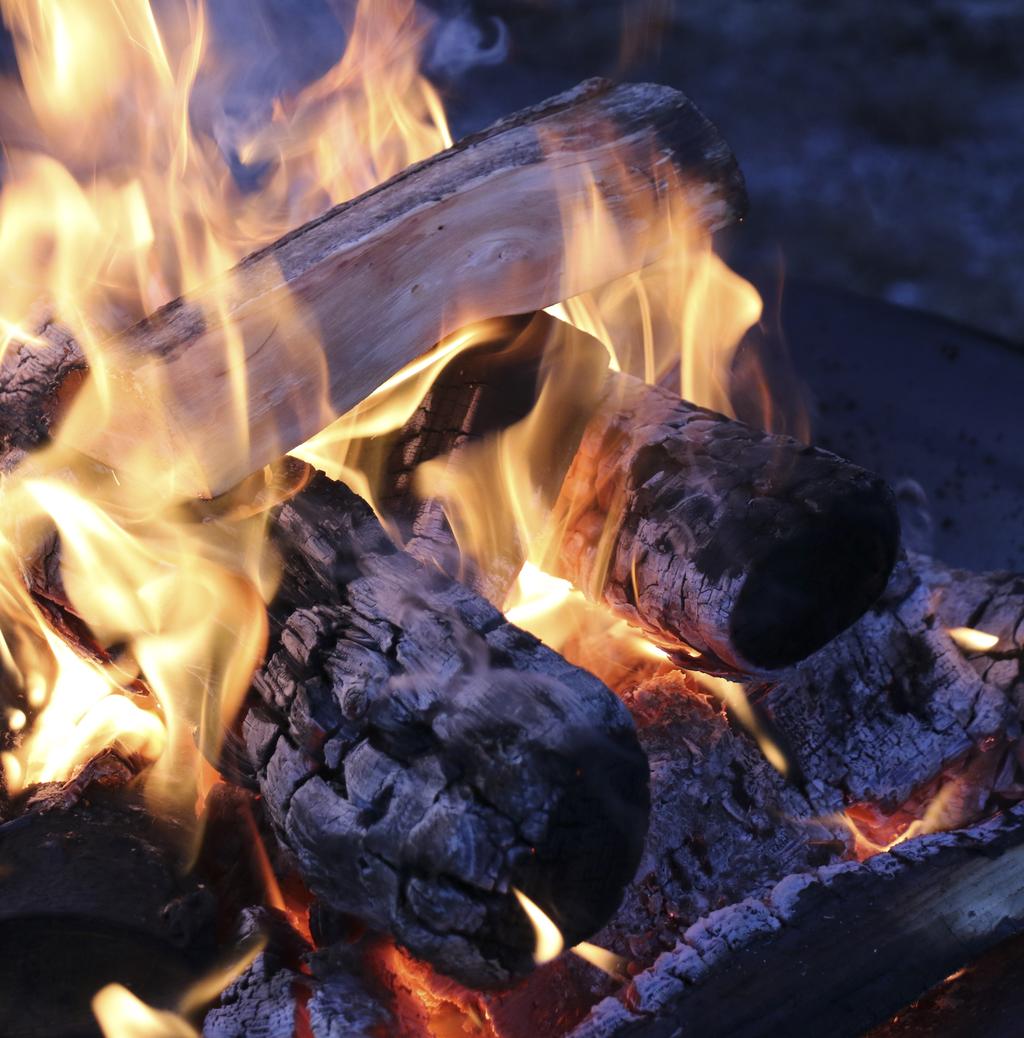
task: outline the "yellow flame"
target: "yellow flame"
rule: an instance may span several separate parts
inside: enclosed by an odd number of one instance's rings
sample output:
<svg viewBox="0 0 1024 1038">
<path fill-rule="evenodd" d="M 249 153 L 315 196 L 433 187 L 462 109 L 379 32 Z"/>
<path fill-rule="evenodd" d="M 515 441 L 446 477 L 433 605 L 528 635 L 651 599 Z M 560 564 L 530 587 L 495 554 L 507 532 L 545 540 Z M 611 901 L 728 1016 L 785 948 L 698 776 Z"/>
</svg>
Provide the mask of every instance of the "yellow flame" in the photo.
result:
<svg viewBox="0 0 1024 1038">
<path fill-rule="evenodd" d="M 93 997 L 92 1009 L 105 1038 L 199 1038 L 199 1033 L 184 1018 L 202 1008 L 214 999 L 249 967 L 265 946 L 265 939 L 258 939 L 247 943 L 235 959 L 200 979 L 188 989 L 179 1001 L 177 1012 L 152 1008 L 120 984 L 113 983 L 106 986 Z"/>
<path fill-rule="evenodd" d="M 105 1038 L 199 1038 L 199 1032 L 178 1014 L 152 1008 L 120 984 L 110 984 L 103 988 L 93 999 L 92 1008 Z"/>
<path fill-rule="evenodd" d="M 573 947 L 570 951 L 615 979 L 623 979 L 626 975 L 626 969 L 628 962 L 625 958 L 610 951 L 588 942 L 581 942 Z"/>
<path fill-rule="evenodd" d="M 418 70 L 425 29 L 413 0 L 359 0 L 345 53 L 330 71 L 295 96 L 278 98 L 264 122 L 229 134 L 227 113 L 193 119 L 193 102 L 202 83 L 205 113 L 225 77 L 202 0 L 155 8 L 146 0 L 0 0 L 0 9 L 13 38 L 20 76 L 3 86 L 0 133 L 5 143 L 4 185 L 0 198 L 0 262 L 10 274 L 0 287 L 0 357 L 15 343 L 46 350 L 45 327 L 54 321 L 73 335 L 87 356 L 91 391 L 79 394 L 64 421 L 65 443 L 80 444 L 115 420 L 124 387 L 109 376 L 108 337 L 172 299 L 214 279 L 243 257 L 330 206 L 354 196 L 451 142 L 439 98 Z M 147 475 L 127 480 L 87 462 L 68 447 L 48 446 L 4 475 L 0 495 L 0 658 L 8 728 L 23 730 L 22 746 L 2 758 L 11 786 L 67 777 L 95 750 L 112 743 L 156 765 L 150 785 L 154 792 L 192 805 L 196 740 L 211 755 L 265 648 L 265 602 L 274 591 L 274 567 L 265 549 L 265 516 L 225 517 L 180 499 L 189 458 L 167 467 L 152 441 L 162 424 L 158 371 L 146 399 L 154 399 L 152 429 L 140 428 L 126 447 L 124 470 Z M 52 531 L 60 532 L 63 582 L 73 611 L 87 626 L 103 659 L 85 661 L 63 644 L 25 588 L 23 574 L 45 553 Z M 227 295 L 212 297 L 210 318 L 224 324 L 224 362 L 235 398 L 223 418 L 224 441 L 241 453 L 248 448 L 243 331 L 233 325 Z M 240 188 L 232 174 L 232 153 L 263 174 L 258 189 Z M 288 344 L 297 364 L 318 364 L 319 344 L 312 339 Z M 141 680 L 159 704 L 136 694 Z"/>
<path fill-rule="evenodd" d="M 572 662 L 585 666 L 614 689 L 621 690 L 661 671 L 672 669 L 668 654 L 639 631 L 601 605 L 588 600 L 566 580 L 550 576 L 531 562 L 525 562 L 502 608 L 508 620 L 534 635 Z"/>
<path fill-rule="evenodd" d="M 949 628 L 947 632 L 956 645 L 965 651 L 983 653 L 995 648 L 999 641 L 999 637 L 970 627 Z"/>
<path fill-rule="evenodd" d="M 722 701 L 735 715 L 738 721 L 755 737 L 762 752 L 769 764 L 785 777 L 788 773 L 789 763 L 784 752 L 762 725 L 753 709 L 742 685 L 716 676 L 695 672 L 693 676 L 699 685 Z"/>
<path fill-rule="evenodd" d="M 517 888 L 513 888 L 513 892 L 529 919 L 535 931 L 535 943 L 534 960 L 539 966 L 552 961 L 560 955 L 564 949 L 565 945 L 561 932 L 556 925 L 541 908 Z"/>
<path fill-rule="evenodd" d="M 565 949 L 565 941 L 557 925 L 540 907 L 514 886 L 512 891 L 530 920 L 535 932 L 535 943 L 534 960 L 538 966 L 555 960 Z M 574 954 L 617 979 L 624 979 L 627 961 L 614 953 L 588 942 L 581 942 L 569 949 Z"/>
</svg>

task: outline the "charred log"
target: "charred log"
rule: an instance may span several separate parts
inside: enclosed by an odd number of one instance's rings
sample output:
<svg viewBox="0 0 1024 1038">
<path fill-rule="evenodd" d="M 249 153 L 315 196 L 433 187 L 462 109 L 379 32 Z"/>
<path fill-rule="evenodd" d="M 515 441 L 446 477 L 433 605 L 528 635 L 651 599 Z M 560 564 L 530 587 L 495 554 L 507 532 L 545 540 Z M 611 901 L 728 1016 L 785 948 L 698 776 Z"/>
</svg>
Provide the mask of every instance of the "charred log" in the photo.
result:
<svg viewBox="0 0 1024 1038">
<path fill-rule="evenodd" d="M 501 614 L 477 595 L 394 548 L 366 505 L 343 487 L 320 476 L 277 513 L 276 528 L 285 567 L 278 612 L 298 606 L 280 630 L 277 650 L 253 682 L 262 702 L 247 717 L 244 731 L 274 825 L 313 891 L 336 908 L 357 914 L 442 970 L 474 986 L 496 985 L 532 968 L 533 931 L 510 891 L 514 885 L 543 907 L 572 942 L 594 932 L 611 916 L 635 868 L 647 823 L 647 767 L 625 708 L 602 684 L 505 622 Z"/>
<path fill-rule="evenodd" d="M 778 669 L 807 657 L 856 621 L 883 591 L 896 557 L 900 530 L 891 493 L 881 480 L 829 453 L 785 437 L 769 435 L 684 402 L 663 390 L 622 375 L 610 380 L 606 396 L 588 424 L 552 518 L 561 535 L 556 571 L 670 647 L 682 642 L 701 654 L 687 665 L 748 672 Z"/>
<path fill-rule="evenodd" d="M 1024 926 L 1024 811 L 1018 809 L 976 828 L 917 838 L 861 864 L 847 863 L 784 879 L 763 899 L 749 899 L 709 915 L 688 930 L 682 943 L 633 980 L 623 1000 L 606 998 L 573 1033 L 573 1038 L 611 1038 L 620 1034 L 656 1038 L 688 1033 L 726 1034 L 753 1038 L 784 1032 L 854 1036 L 887 1017 L 934 984 Z"/>
<path fill-rule="evenodd" d="M 295 1038 L 374 1038 L 394 1032 L 391 1014 L 371 987 L 359 958 L 364 950 L 359 946 L 341 947 L 315 954 L 278 914 L 262 909 L 245 912 L 237 939 L 239 943 L 260 937 L 266 944 L 250 966 L 222 992 L 214 1006 L 205 1014 L 203 1038 Z"/>
<path fill-rule="evenodd" d="M 89 1004 L 98 990 L 112 981 L 124 984 L 153 1005 L 172 1007 L 183 990 L 211 967 L 216 950 L 213 895 L 184 872 L 179 856 L 184 839 L 170 822 L 158 821 L 125 790 L 107 791 L 93 786 L 87 800 L 68 796 L 65 788 L 39 787 L 0 828 L 0 944 L 4 965 L 0 993 L 3 1033 L 11 1038 L 77 1038 L 100 1034 Z"/>
<path fill-rule="evenodd" d="M 910 563 L 900 562 L 882 599 L 852 628 L 773 685 L 752 693 L 780 736 L 810 803 L 820 812 L 837 810 L 847 803 L 865 801 L 894 808 L 908 799 L 916 787 L 940 774 L 944 766 L 990 736 L 1014 734 L 1018 717 L 1003 689 L 982 679 L 950 638 L 937 618 L 929 587 Z"/>
<path fill-rule="evenodd" d="M 974 573 L 947 567 L 937 560 L 918 555 L 913 557 L 914 564 L 930 587 L 938 619 L 946 629 L 970 628 L 994 637 L 996 643 L 987 648 L 971 647 L 963 650 L 969 663 L 985 682 L 1000 689 L 1010 700 L 1018 716 L 1024 717 L 1024 575 L 1010 572 Z"/>
<path fill-rule="evenodd" d="M 857 620 L 883 591 L 897 554 L 899 534 L 894 498 L 885 483 L 855 465 L 787 437 L 768 434 L 687 403 L 667 391 L 607 369 L 607 352 L 594 339 L 544 314 L 494 327 L 485 343 L 456 357 L 439 377 L 418 411 L 399 434 L 355 449 L 348 461 L 382 473 L 382 501 L 409 528 L 411 474 L 417 464 L 476 443 L 482 470 L 492 472 L 483 440 L 525 416 L 543 395 L 556 402 L 542 422 L 548 432 L 536 457 L 523 458 L 538 495 L 551 505 L 550 529 L 533 533 L 550 545 L 547 567 L 647 631 L 663 646 L 699 650 L 680 659 L 687 666 L 722 672 L 760 672 L 786 667 L 811 654 Z M 482 560 L 483 585 L 489 592 L 495 574 L 514 573 L 527 549 L 508 535 L 496 538 L 491 557 Z M 417 553 L 431 552 L 444 564 L 449 542 L 437 534 L 436 516 L 429 510 L 416 521 Z M 514 510 L 501 499 L 491 510 L 508 515 Z M 499 527 L 503 515 L 488 516 Z"/>
<path fill-rule="evenodd" d="M 640 862 L 616 915 L 590 940 L 620 957 L 624 974 L 630 975 L 651 967 L 659 955 L 673 949 L 689 927 L 707 914 L 743 898 L 765 894 L 781 877 L 843 860 L 850 852 L 849 834 L 839 825 L 810 818 L 810 807 L 800 793 L 764 760 L 752 738 L 732 727 L 720 705 L 694 689 L 691 679 L 677 673 L 658 677 L 624 693 L 651 769 L 651 819 Z M 529 1038 L 537 1034 L 565 1034 L 584 1018 L 596 1001 L 622 987 L 622 980 L 606 976 L 576 956 L 567 954 L 503 993 L 455 993 L 432 977 L 420 982 L 436 996 L 469 1008 L 490 1022 L 501 1038 Z"/>
</svg>

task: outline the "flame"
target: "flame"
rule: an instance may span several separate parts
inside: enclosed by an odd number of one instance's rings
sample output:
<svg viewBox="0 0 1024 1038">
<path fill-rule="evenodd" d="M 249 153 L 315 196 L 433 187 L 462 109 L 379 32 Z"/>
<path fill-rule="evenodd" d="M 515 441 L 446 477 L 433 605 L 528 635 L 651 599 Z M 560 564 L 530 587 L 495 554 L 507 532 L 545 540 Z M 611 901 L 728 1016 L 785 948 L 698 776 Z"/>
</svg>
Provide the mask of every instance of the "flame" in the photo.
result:
<svg viewBox="0 0 1024 1038">
<path fill-rule="evenodd" d="M 534 961 L 539 966 L 555 960 L 565 949 L 565 941 L 557 925 L 539 906 L 514 886 L 512 891 L 529 919 L 535 931 Z M 626 960 L 605 949 L 588 942 L 580 942 L 568 950 L 617 979 L 625 977 Z"/>
<path fill-rule="evenodd" d="M 572 662 L 585 666 L 617 692 L 654 675 L 673 668 L 668 653 L 639 631 L 601 605 L 588 600 L 566 580 L 550 576 L 531 562 L 525 562 L 504 603 L 503 610 L 508 620 L 531 633 Z"/>
<path fill-rule="evenodd" d="M 999 643 L 999 637 L 970 627 L 957 627 L 948 629 L 947 633 L 957 646 L 967 652 L 984 653 L 993 649 Z"/>
<path fill-rule="evenodd" d="M 565 942 L 559 929 L 543 910 L 518 889 L 513 888 L 513 892 L 534 928 L 536 941 L 534 955 L 534 960 L 539 966 L 556 959 L 565 948 Z"/>
<path fill-rule="evenodd" d="M 248 941 L 234 959 L 197 981 L 186 990 L 179 1002 L 177 1012 L 156 1009 L 148 1005 L 121 984 L 111 983 L 100 990 L 92 999 L 92 1009 L 105 1038 L 199 1038 L 199 1033 L 184 1018 L 211 1002 L 246 970 L 265 947 L 265 939 Z"/>
<path fill-rule="evenodd" d="M 637 220 L 616 220 L 605 206 L 606 183 L 599 189 L 585 168 L 578 175 L 589 180 L 588 189 L 565 197 L 582 197 L 577 209 L 562 208 L 569 278 L 596 279 L 587 272 L 598 256 L 626 248 L 638 225 L 668 229 L 671 244 L 666 253 L 651 257 L 655 245 L 631 240 L 628 249 L 654 260 L 634 274 L 549 308 L 548 314 L 596 339 L 604 350 L 568 333 L 549 345 L 534 409 L 521 422 L 461 451 L 454 464 L 443 458 L 422 465 L 415 476 L 419 496 L 441 500 L 463 557 L 484 574 L 517 569 L 524 559 L 531 565 L 509 604 L 523 616 L 522 602 L 531 598 L 536 572 L 550 573 L 562 533 L 549 521 L 563 475 L 587 420 L 598 406 L 614 406 L 615 383 L 608 378 L 609 370 L 677 389 L 685 399 L 730 414 L 727 390 L 730 363 L 740 340 L 761 313 L 761 300 L 753 286 L 732 272 L 713 251 L 710 237 L 694 217 L 691 189 L 676 173 L 666 172 L 657 197 L 630 189 L 639 164 L 658 169 L 658 163 L 634 163 L 623 153 L 620 196 L 643 198 L 655 211 L 636 214 Z M 529 628 L 549 644 L 560 645 L 568 597 L 545 611 L 545 621 L 532 617 Z M 620 517 L 613 501 L 602 530 L 593 530 L 590 545 L 600 558 L 610 558 Z M 595 584 L 603 579 L 603 566 L 594 565 Z M 588 597 L 598 598 L 594 588 L 583 588 Z"/>
<path fill-rule="evenodd" d="M 359 0 L 343 57 L 323 77 L 244 124 L 216 107 L 229 73 L 201 0 L 156 8 L 145 0 L 0 0 L 0 9 L 14 41 L 21 82 L 5 82 L 0 129 L 5 143 L 5 172 L 0 204 L 0 258 L 11 275 L 0 288 L 0 350 L 47 347 L 46 327 L 59 323 L 82 346 L 91 372 L 90 391 L 78 394 L 64 420 L 62 442 L 80 445 L 116 417 L 122 387 L 108 375 L 107 338 L 166 302 L 214 279 L 245 255 L 329 207 L 353 196 L 451 143 L 439 98 L 418 70 L 425 30 L 413 0 Z M 265 547 L 265 514 L 228 515 L 181 500 L 185 472 L 162 461 L 142 428 L 123 464 L 131 480 L 87 462 L 67 445 L 40 449 L 4 475 L 0 503 L 0 658 L 8 728 L 22 731 L 21 745 L 2 757 L 13 790 L 31 782 L 66 779 L 93 751 L 111 743 L 155 764 L 149 783 L 152 793 L 195 805 L 196 741 L 211 759 L 265 649 L 267 601 L 276 586 L 273 566 Z M 23 583 L 22 574 L 46 550 L 54 530 L 59 533 L 67 600 L 103 652 L 87 660 L 58 638 Z M 225 362 L 234 390 L 234 404 L 224 416 L 224 437 L 234 450 L 246 450 L 248 422 L 241 331 L 231 325 L 227 299 L 213 299 L 214 317 L 225 324 Z M 291 343 L 298 356 L 320 357 L 318 342 Z M 152 387 L 153 429 L 161 428 L 159 384 Z M 242 188 L 232 166 L 247 168 L 249 184 Z"/>
<path fill-rule="evenodd" d="M 93 1011 L 105 1038 L 199 1038 L 199 1032 L 178 1015 L 171 1012 L 152 1008 L 120 984 L 110 984 L 102 989 L 93 999 Z"/>
<path fill-rule="evenodd" d="M 201 779 L 193 745 L 215 760 L 220 733 L 240 703 L 266 643 L 266 611 L 277 578 L 266 545 L 266 515 L 255 510 L 238 514 L 181 500 L 190 459 L 166 466 L 146 432 L 125 445 L 125 478 L 86 461 L 71 448 L 115 422 L 122 388 L 104 351 L 108 337 L 167 301 L 211 283 L 240 258 L 333 204 L 345 200 L 451 143 L 440 100 L 418 69 L 425 30 L 413 0 L 359 0 L 342 57 L 324 76 L 292 96 L 278 97 L 267 114 L 243 121 L 215 108 L 229 74 L 202 0 L 186 0 L 169 12 L 141 0 L 0 0 L 15 46 L 21 84 L 7 83 L 0 121 L 8 158 L 0 207 L 0 261 L 19 274 L 0 287 L 0 348 L 47 348 L 46 328 L 57 324 L 72 334 L 86 355 L 92 379 L 65 416 L 60 443 L 34 453 L 4 477 L 0 517 L 0 671 L 12 693 L 4 716 L 24 737 L 2 760 L 11 786 L 66 777 L 96 749 L 112 742 L 154 764 L 149 782 L 154 793 L 193 806 Z M 621 623 L 586 611 L 565 586 L 536 593 L 553 535 L 546 529 L 552 488 L 538 485 L 553 444 L 570 443 L 566 413 L 583 422 L 605 388 L 606 369 L 672 385 L 695 402 L 728 411 L 726 380 L 733 351 L 761 310 L 757 292 L 722 263 L 694 215 L 695 190 L 663 160 L 621 153 L 619 193 L 654 209 L 617 224 L 603 202 L 614 193 L 581 168 L 585 190 L 575 208 L 563 207 L 567 277 L 583 277 L 599 252 L 629 246 L 642 271 L 552 309 L 561 320 L 593 335 L 604 349 L 602 360 L 556 365 L 531 415 L 487 444 L 467 476 L 427 465 L 418 477 L 420 491 L 443 501 L 465 557 L 485 570 L 515 545 L 515 573 L 526 560 L 508 604 L 513 616 L 551 643 L 579 646 L 578 659 L 620 686 L 633 671 L 667 666 L 663 651 Z M 413 412 L 445 363 L 489 334 L 478 326 L 453 337 L 385 384 L 354 411 L 295 452 L 373 496 L 376 475 L 349 464 L 349 445 L 397 427 Z M 68 650 L 23 585 L 22 574 L 46 549 L 53 531 L 59 532 L 68 602 L 102 649 L 95 661 Z M 235 393 L 223 420 L 225 442 L 244 456 L 249 446 L 243 331 L 231 324 L 230 299 L 205 292 L 211 319 L 224 328 L 224 363 Z M 289 344 L 299 365 L 317 364 L 320 344 L 312 339 Z M 670 249 L 637 237 L 636 226 L 671 231 Z M 642 167 L 658 169 L 658 195 L 635 189 Z M 153 431 L 163 427 L 157 371 L 145 397 L 154 400 Z M 240 165 L 259 186 L 242 188 L 232 170 Z"/>
</svg>

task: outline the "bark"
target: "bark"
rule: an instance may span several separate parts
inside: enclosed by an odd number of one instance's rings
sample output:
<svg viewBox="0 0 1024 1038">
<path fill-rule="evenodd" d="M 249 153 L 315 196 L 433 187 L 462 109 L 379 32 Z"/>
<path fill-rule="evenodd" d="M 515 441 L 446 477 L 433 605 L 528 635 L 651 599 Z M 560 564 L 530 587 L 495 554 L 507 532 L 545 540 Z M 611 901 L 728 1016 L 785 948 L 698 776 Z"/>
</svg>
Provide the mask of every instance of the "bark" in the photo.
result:
<svg viewBox="0 0 1024 1038">
<path fill-rule="evenodd" d="M 554 511 L 553 522 L 560 535 L 555 572 L 653 635 L 660 645 L 693 647 L 700 655 L 682 662 L 705 669 L 754 673 L 783 668 L 809 656 L 857 620 L 882 593 L 896 557 L 899 533 L 893 496 L 882 480 L 828 452 L 758 430 L 686 403 L 661 389 L 621 375 L 610 380 L 605 397 L 588 424 Z"/>
<path fill-rule="evenodd" d="M 214 899 L 194 878 L 185 876 L 178 855 L 183 839 L 171 823 L 157 820 L 125 790 L 105 791 L 94 786 L 86 800 L 59 787 L 39 787 L 15 816 L 0 826 L 0 949 L 4 964 L 0 992 L 3 1033 L 11 1038 L 99 1034 L 89 1003 L 106 983 L 120 982 L 152 1004 L 172 1007 L 184 989 L 212 967 L 215 952 Z"/>
<path fill-rule="evenodd" d="M 930 588 L 910 562 L 900 562 L 882 599 L 852 628 L 773 685 L 750 691 L 772 724 L 793 765 L 796 776 L 814 810 L 824 813 L 856 801 L 894 808 L 906 801 L 916 787 L 938 776 L 945 766 L 988 738 L 1014 734 L 1018 726 L 1016 709 L 1000 686 L 984 680 L 955 645 L 936 616 Z"/>
<path fill-rule="evenodd" d="M 175 469 L 193 496 L 216 495 L 278 458 L 357 404 L 390 376 L 458 328 L 487 318 L 539 309 L 635 271 L 660 257 L 673 243 L 660 199 L 669 181 L 678 179 L 696 225 L 714 229 L 736 220 L 746 206 L 742 177 L 724 140 L 689 100 L 674 90 L 653 85 L 615 85 L 595 80 L 511 117 L 394 177 L 390 181 L 312 221 L 243 261 L 217 283 L 169 305 L 104 344 L 104 363 L 120 392 L 114 413 L 101 429 L 92 417 L 62 431 L 71 446 L 114 468 L 128 468 L 142 428 L 156 453 Z M 566 257 L 566 244 L 588 225 L 599 203 L 622 241 L 579 264 Z M 225 433 L 226 417 L 240 414 L 227 361 L 241 352 L 246 369 L 246 441 Z M 148 454 L 138 475 L 145 479 L 156 462 Z M 229 337 L 220 323 L 226 313 L 232 325 Z M 152 397 L 159 384 L 160 406 Z"/>
<path fill-rule="evenodd" d="M 500 613 L 477 595 L 394 548 L 365 504 L 343 487 L 320 476 L 277 513 L 276 534 L 283 549 L 284 576 L 276 615 L 294 608 L 278 634 L 276 650 L 253 683 L 262 702 L 245 719 L 246 738 L 271 818 L 313 892 L 337 909 L 357 914 L 442 970 L 474 986 L 496 985 L 531 969 L 534 933 L 509 888 L 516 886 L 543 907 L 572 942 L 597 930 L 611 915 L 636 867 L 648 815 L 647 767 L 626 709 L 601 683 L 504 621 Z"/>
<path fill-rule="evenodd" d="M 550 508 L 549 528 L 530 531 L 536 542 L 546 544 L 547 569 L 565 577 L 594 599 L 602 600 L 665 647 L 700 651 L 679 657 L 684 666 L 724 672 L 758 673 L 786 667 L 811 654 L 857 620 L 883 591 L 897 554 L 899 534 L 894 498 L 883 481 L 831 454 L 696 407 L 662 389 L 607 369 L 607 353 L 597 341 L 542 313 L 492 329 L 483 343 L 452 360 L 412 418 L 396 435 L 358 446 L 346 461 L 382 475 L 380 499 L 404 531 L 410 529 L 409 495 L 414 467 L 434 457 L 455 454 L 449 466 L 463 474 L 451 505 L 457 530 L 460 506 L 468 497 L 487 520 L 477 525 L 497 532 L 480 550 L 478 583 L 490 595 L 499 592 L 526 553 L 508 519 L 517 512 L 493 477 L 500 458 L 487 441 L 527 415 L 545 433 L 518 455 L 536 496 Z M 452 569 L 451 540 L 430 507 L 415 520 L 416 550 Z"/>
<path fill-rule="evenodd" d="M 1018 808 L 990 822 L 970 829 L 917 838 L 863 863 L 847 863 L 784 879 L 764 899 L 749 899 L 709 915 L 688 930 L 683 941 L 633 981 L 623 1000 L 606 998 L 572 1034 L 574 1038 L 590 1038 L 634 1035 L 649 1038 L 706 1033 L 754 1037 L 785 1033 L 856 1035 L 887 1017 L 934 984 L 1024 926 L 1024 811 Z"/>
</svg>

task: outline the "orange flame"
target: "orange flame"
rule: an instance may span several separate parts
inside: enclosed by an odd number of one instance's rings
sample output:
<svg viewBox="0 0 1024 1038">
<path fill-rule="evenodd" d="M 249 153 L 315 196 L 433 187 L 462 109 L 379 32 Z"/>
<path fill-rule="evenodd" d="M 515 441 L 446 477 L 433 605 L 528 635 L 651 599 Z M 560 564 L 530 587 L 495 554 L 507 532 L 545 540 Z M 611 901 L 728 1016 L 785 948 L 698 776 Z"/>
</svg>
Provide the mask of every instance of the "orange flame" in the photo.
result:
<svg viewBox="0 0 1024 1038">
<path fill-rule="evenodd" d="M 450 140 L 438 97 L 418 71 L 423 32 L 413 0 L 360 0 L 344 56 L 325 76 L 293 97 L 279 97 L 267 122 L 233 144 L 243 162 L 267 168 L 259 191 L 241 190 L 216 139 L 195 127 L 189 111 L 202 76 L 214 82 L 221 72 L 202 0 L 189 0 L 158 16 L 147 0 L 0 0 L 0 9 L 14 39 L 21 84 L 5 84 L 0 129 L 7 145 L 4 185 L 0 200 L 0 259 L 13 275 L 0 286 L 0 359 L 14 341 L 44 347 L 39 321 L 55 320 L 71 331 L 85 353 L 92 376 L 90 393 L 78 395 L 65 421 L 63 443 L 78 443 L 116 414 L 121 387 L 105 376 L 105 338 L 174 297 L 188 293 L 282 233 L 445 146 Z M 157 764 L 150 783 L 152 791 L 194 804 L 195 730 L 207 755 L 215 755 L 220 731 L 238 706 L 264 649 L 267 601 L 276 579 L 265 549 L 265 517 L 203 515 L 181 498 L 182 474 L 158 464 L 142 428 L 124 469 L 149 475 L 130 482 L 85 461 L 67 446 L 40 450 L 5 475 L 0 503 L 0 667 L 11 702 L 5 711 L 9 727 L 26 729 L 21 748 L 2 758 L 10 785 L 65 778 L 96 749 L 114 742 Z M 23 586 L 21 572 L 56 528 L 60 535 L 63 580 L 71 606 L 116 661 L 108 666 L 81 659 L 54 634 Z M 224 437 L 244 451 L 248 424 L 241 344 L 228 319 L 224 351 L 237 402 L 224 418 Z M 161 712 L 138 708 L 125 689 L 140 676 L 159 700 Z M 318 357 L 319 344 L 309 340 L 289 347 Z"/>
</svg>

